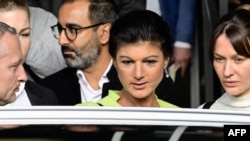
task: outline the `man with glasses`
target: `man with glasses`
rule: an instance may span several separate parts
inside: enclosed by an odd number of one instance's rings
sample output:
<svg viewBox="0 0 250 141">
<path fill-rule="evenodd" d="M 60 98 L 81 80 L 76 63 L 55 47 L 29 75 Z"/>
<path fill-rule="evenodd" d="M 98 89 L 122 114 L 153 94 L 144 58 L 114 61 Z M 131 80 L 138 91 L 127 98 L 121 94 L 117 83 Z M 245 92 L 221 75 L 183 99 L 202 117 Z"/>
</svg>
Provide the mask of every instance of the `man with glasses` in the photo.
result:
<svg viewBox="0 0 250 141">
<path fill-rule="evenodd" d="M 51 27 L 54 35 L 58 39 L 66 63 L 68 67 L 38 82 L 39 83 L 53 90 L 57 95 L 60 105 L 73 105 L 88 101 L 96 102 L 108 94 L 108 90 L 120 90 L 122 86 L 118 78 L 117 73 L 112 63 L 112 60 L 108 50 L 109 46 L 110 29 L 112 24 L 118 17 L 112 4 L 109 0 L 65 0 L 59 9 L 58 20 L 58 24 Z M 159 98 L 173 102 L 168 98 L 172 96 L 173 84 L 171 77 L 167 79 L 162 79 L 164 84 L 159 86 L 159 88 L 156 92 Z"/>
<path fill-rule="evenodd" d="M 103 84 L 113 81 L 108 75 L 114 68 L 112 70 L 112 60 L 109 54 L 108 50 L 109 32 L 112 24 L 118 17 L 114 9 L 113 5 L 106 0 L 99 0 L 98 2 L 94 2 L 91 0 L 65 0 L 59 9 L 58 18 L 58 24 L 51 27 L 54 35 L 58 40 L 66 63 L 68 67 L 38 82 L 39 83 L 51 89 L 57 94 L 60 105 L 73 105 L 87 101 L 96 101 L 101 99 L 103 91 L 108 91 L 109 86 L 105 89 Z"/>
</svg>

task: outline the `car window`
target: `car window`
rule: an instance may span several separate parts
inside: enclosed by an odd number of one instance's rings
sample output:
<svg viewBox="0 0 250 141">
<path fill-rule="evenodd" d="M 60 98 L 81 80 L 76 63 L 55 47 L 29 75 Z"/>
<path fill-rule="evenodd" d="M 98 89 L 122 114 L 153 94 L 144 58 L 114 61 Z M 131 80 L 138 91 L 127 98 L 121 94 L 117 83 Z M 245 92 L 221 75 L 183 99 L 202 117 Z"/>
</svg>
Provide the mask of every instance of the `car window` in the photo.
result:
<svg viewBox="0 0 250 141">
<path fill-rule="evenodd" d="M 159 108 L 146 108 L 124 107 L 93 107 L 55 106 L 35 107 L 27 108 L 18 107 L 20 108 L 6 107 L 0 109 L 0 126 L 9 125 L 20 125 L 20 127 L 7 129 L 3 127 L 0 131 L 0 140 L 11 138 L 19 139 L 36 138 L 43 138 L 63 141 L 83 139 L 94 141 L 97 140 L 106 141 L 136 141 L 140 140 L 161 141 L 175 141 L 179 140 L 194 141 L 212 141 L 223 140 L 225 125 L 246 125 L 250 123 L 250 113 L 246 112 L 235 111 L 213 110 L 185 108 L 181 109 Z M 77 132 L 65 129 L 66 127 L 71 125 L 86 126 L 96 126 L 99 130 L 95 131 Z"/>
</svg>

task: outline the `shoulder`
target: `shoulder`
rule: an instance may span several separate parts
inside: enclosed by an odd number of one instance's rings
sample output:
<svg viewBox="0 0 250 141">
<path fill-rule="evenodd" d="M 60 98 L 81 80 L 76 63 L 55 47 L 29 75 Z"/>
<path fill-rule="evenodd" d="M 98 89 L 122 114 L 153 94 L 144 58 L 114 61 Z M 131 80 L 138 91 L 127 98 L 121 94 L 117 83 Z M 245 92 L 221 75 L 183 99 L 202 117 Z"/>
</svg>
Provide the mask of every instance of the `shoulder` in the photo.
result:
<svg viewBox="0 0 250 141">
<path fill-rule="evenodd" d="M 39 83 L 53 82 L 56 81 L 56 82 L 70 80 L 75 80 L 76 77 L 77 79 L 76 71 L 77 73 L 77 69 L 71 68 L 65 68 L 57 72 L 46 77 L 38 82 Z"/>
<path fill-rule="evenodd" d="M 217 99 L 209 101 L 204 103 L 197 107 L 200 109 L 217 109 L 218 103 L 223 103 L 224 103 L 225 99 L 228 99 L 228 95 L 224 93 L 223 95 L 222 95 Z M 222 104 L 218 104 L 220 105 Z"/>
<path fill-rule="evenodd" d="M 109 106 L 120 107 L 120 104 L 118 103 L 117 102 L 120 97 L 119 95 L 119 91 L 117 90 L 109 90 L 108 95 L 103 98 L 99 101 L 97 102 L 104 106 Z"/>
<path fill-rule="evenodd" d="M 198 107 L 200 109 L 210 109 L 210 108 L 214 103 L 216 101 L 210 101 L 208 102 L 207 102 L 203 104 Z"/>
<path fill-rule="evenodd" d="M 56 97 L 55 93 L 51 90 L 50 89 L 38 84 L 31 81 L 27 81 L 25 85 L 25 90 L 33 106 L 34 105 L 57 105 L 58 103 L 57 97 Z"/>
<path fill-rule="evenodd" d="M 27 81 L 25 85 L 25 89 L 27 90 L 41 92 L 49 92 L 47 93 L 51 92 L 54 93 L 49 89 L 48 88 L 36 83 L 31 81 Z"/>
<path fill-rule="evenodd" d="M 57 96 L 60 101 L 63 101 L 67 103 L 67 101 L 75 101 L 73 104 L 79 103 L 77 102 L 76 101 L 79 101 L 80 103 L 80 86 L 76 72 L 76 69 L 68 68 L 66 68 L 64 69 L 49 76 L 48 76 L 41 80 L 37 82 L 37 83 L 46 87 L 52 90 Z"/>
</svg>

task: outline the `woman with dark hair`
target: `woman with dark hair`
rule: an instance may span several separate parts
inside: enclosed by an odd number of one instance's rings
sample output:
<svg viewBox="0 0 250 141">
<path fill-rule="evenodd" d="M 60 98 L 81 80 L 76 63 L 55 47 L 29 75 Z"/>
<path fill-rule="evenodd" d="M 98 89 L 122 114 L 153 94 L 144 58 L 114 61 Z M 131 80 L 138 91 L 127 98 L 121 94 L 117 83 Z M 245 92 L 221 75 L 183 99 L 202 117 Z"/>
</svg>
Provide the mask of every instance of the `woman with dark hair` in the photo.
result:
<svg viewBox="0 0 250 141">
<path fill-rule="evenodd" d="M 211 102 L 201 105 L 201 107 L 206 108 L 216 109 L 231 110 L 250 110 L 250 48 L 250 13 L 248 10 L 240 9 L 230 13 L 226 14 L 220 19 L 219 23 L 216 28 L 212 37 L 211 44 L 209 50 L 209 57 L 213 64 L 216 73 L 218 77 L 225 92 L 222 96 L 215 101 Z"/>
<path fill-rule="evenodd" d="M 159 99 L 156 94 L 156 89 L 162 80 L 163 79 L 169 79 L 164 75 L 164 71 L 170 61 L 170 57 L 172 50 L 171 40 L 172 40 L 169 27 L 159 15 L 151 11 L 145 10 L 136 10 L 125 15 L 118 19 L 111 28 L 109 43 L 109 52 L 113 58 L 113 62 L 118 74 L 118 77 L 123 87 L 122 90 L 110 90 L 108 95 L 96 103 L 92 102 L 83 103 L 79 105 L 87 105 L 89 106 L 94 105 L 134 107 L 159 107 L 178 108 L 173 104 Z M 164 94 L 168 95 L 168 91 Z"/>
</svg>

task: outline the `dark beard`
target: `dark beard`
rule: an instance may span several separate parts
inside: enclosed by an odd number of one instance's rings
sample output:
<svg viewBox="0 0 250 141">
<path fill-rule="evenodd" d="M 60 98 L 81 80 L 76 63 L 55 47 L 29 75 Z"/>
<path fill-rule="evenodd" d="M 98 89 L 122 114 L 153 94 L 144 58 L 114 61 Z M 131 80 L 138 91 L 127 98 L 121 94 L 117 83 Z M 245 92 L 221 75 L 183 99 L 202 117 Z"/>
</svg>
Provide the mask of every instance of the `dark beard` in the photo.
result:
<svg viewBox="0 0 250 141">
<path fill-rule="evenodd" d="M 100 54 L 101 48 L 98 43 L 97 35 L 95 33 L 89 40 L 87 43 L 78 48 L 76 48 L 68 46 L 62 46 L 61 50 L 65 59 L 66 64 L 70 67 L 74 68 L 83 69 L 83 70 L 88 68 L 92 66 L 93 62 L 94 64 L 96 60 Z M 69 52 L 69 54 L 65 54 L 64 52 Z"/>
</svg>

